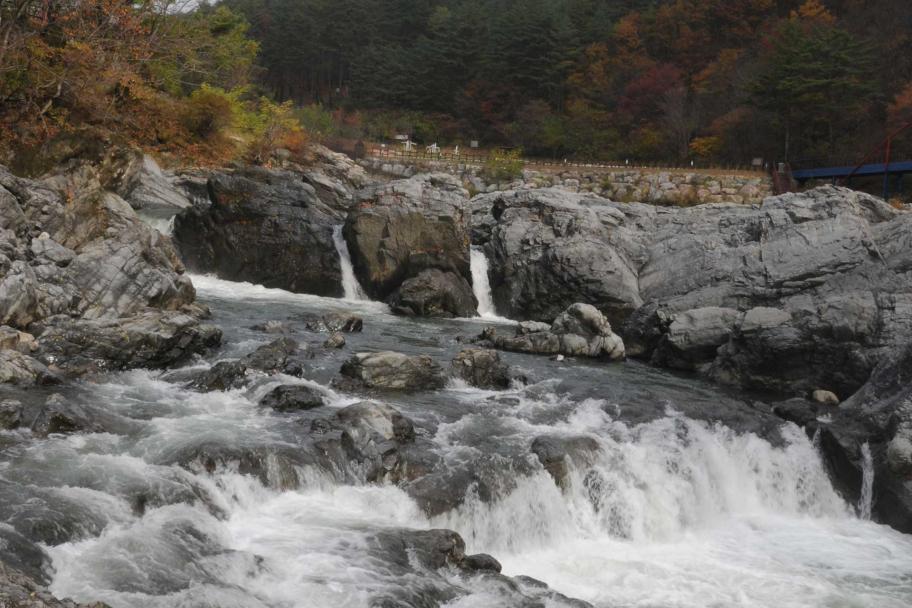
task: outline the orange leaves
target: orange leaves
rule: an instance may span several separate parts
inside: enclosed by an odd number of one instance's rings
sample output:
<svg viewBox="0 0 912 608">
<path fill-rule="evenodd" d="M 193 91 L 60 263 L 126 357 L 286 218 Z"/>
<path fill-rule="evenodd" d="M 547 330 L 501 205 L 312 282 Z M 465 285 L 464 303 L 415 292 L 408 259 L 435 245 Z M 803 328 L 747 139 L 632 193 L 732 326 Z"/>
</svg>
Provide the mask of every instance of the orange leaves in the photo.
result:
<svg viewBox="0 0 912 608">
<path fill-rule="evenodd" d="M 808 21 L 826 25 L 831 25 L 835 23 L 836 19 L 819 0 L 807 0 L 796 10 L 791 11 L 790 15 L 790 19 Z"/>
</svg>

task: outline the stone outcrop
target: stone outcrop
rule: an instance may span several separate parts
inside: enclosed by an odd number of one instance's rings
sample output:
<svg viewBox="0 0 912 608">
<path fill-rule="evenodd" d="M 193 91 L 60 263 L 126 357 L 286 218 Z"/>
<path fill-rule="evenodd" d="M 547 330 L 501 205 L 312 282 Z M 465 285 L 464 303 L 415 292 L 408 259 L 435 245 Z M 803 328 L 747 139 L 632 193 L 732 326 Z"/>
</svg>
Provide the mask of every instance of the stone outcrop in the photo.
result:
<svg viewBox="0 0 912 608">
<path fill-rule="evenodd" d="M 211 273 L 230 280 L 251 282 L 296 292 L 328 296 L 342 296 L 341 269 L 332 236 L 334 227 L 343 222 L 345 210 L 335 197 L 324 203 L 316 188 L 295 172 L 257 168 L 247 168 L 231 172 L 215 172 L 207 178 L 208 199 L 179 215 L 175 221 L 174 236 L 186 264 L 193 271 Z"/>
<path fill-rule="evenodd" d="M 42 366 L 69 374 L 96 369 L 170 365 L 219 342 L 219 331 L 199 324 L 207 311 L 192 304 L 195 292 L 169 239 L 140 220 L 133 209 L 120 196 L 106 189 L 117 181 L 109 174 L 113 161 L 94 167 L 85 165 L 38 180 L 19 179 L 0 167 L 0 322 L 17 332 L 16 337 L 4 330 L 4 343 L 20 354 L 3 353 L 3 377 L 10 382 L 43 382 L 49 377 Z"/>
<path fill-rule="evenodd" d="M 696 370 L 723 383 L 749 388 L 806 394 L 821 387 L 844 397 L 860 387 L 883 354 L 912 337 L 912 216 L 865 194 L 828 186 L 802 193 L 768 198 L 759 206 L 717 204 L 686 208 L 667 208 L 633 203 L 625 204 L 555 189 L 514 191 L 476 197 L 472 202 L 474 243 L 483 244 L 491 264 L 491 283 L 498 310 L 512 318 L 550 321 L 573 302 L 588 302 L 603 312 L 623 336 L 628 355 L 679 368 Z"/>
<path fill-rule="evenodd" d="M 484 245 L 490 266 L 489 274 L 494 301 L 498 311 L 511 318 L 551 321 L 571 304 L 581 302 L 594 305 L 617 324 L 642 304 L 637 281 L 637 266 L 634 260 L 627 259 L 624 249 L 612 246 L 613 234 L 609 227 L 612 220 L 618 224 L 625 219 L 623 213 L 602 199 L 583 197 L 554 189 L 535 191 L 517 191 L 479 197 L 472 201 L 473 227 L 472 242 Z"/>
<path fill-rule="evenodd" d="M 622 360 L 625 355 L 624 344 L 621 338 L 612 331 L 610 322 L 592 305 L 578 303 L 571 306 L 555 319 L 554 323 L 550 325 L 538 322 L 525 322 L 518 324 L 514 336 L 502 336 L 492 327 L 487 328 L 481 337 L 482 341 L 504 350 L 536 354 L 579 356 L 598 358 L 606 358 L 612 361 Z"/>
<path fill-rule="evenodd" d="M 350 250 L 355 273 L 365 291 L 374 299 L 395 301 L 399 307 L 415 314 L 441 314 L 462 315 L 475 301 L 471 286 L 469 239 L 468 193 L 450 176 L 433 174 L 366 188 L 359 193 L 356 207 L 349 215 L 345 225 L 344 234 Z"/>
<path fill-rule="evenodd" d="M 441 367 L 426 355 L 412 356 L 390 351 L 370 353 L 357 353 L 344 363 L 340 371 L 342 378 L 337 381 L 342 386 L 349 386 L 353 388 L 413 391 L 438 389 L 443 387 L 446 381 Z"/>
</svg>

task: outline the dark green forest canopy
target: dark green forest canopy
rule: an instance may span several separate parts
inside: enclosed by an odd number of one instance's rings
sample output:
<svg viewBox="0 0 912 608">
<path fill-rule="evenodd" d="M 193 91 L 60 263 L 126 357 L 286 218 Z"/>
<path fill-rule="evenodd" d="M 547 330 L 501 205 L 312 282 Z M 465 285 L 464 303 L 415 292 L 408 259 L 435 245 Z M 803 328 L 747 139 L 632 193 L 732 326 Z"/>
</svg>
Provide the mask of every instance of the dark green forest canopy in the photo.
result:
<svg viewBox="0 0 912 608">
<path fill-rule="evenodd" d="M 530 154 L 600 158 L 679 159 L 701 157 L 742 162 L 756 156 L 783 157 L 787 139 L 789 157 L 851 157 L 876 144 L 890 126 L 910 114 L 912 78 L 912 13 L 907 0 L 227 0 L 227 4 L 248 19 L 251 34 L 260 44 L 261 80 L 277 97 L 358 115 L 348 122 L 377 123 L 377 115 L 408 114 L 414 135 L 452 143 L 479 137 L 488 144 L 521 146 Z"/>
</svg>

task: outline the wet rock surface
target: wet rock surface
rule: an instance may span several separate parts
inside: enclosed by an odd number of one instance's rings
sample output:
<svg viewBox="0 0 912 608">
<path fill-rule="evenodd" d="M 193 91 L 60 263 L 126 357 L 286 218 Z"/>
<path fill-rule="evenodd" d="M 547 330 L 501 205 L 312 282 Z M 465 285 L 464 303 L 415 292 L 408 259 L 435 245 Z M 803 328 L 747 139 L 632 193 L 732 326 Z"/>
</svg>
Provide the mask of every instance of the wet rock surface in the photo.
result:
<svg viewBox="0 0 912 608">
<path fill-rule="evenodd" d="M 350 386 L 354 388 L 410 391 L 431 390 L 442 388 L 446 381 L 441 366 L 428 356 L 410 356 L 391 351 L 384 351 L 375 353 L 357 353 L 342 365 L 340 372 L 342 377 L 339 381 L 340 386 Z"/>
<path fill-rule="evenodd" d="M 455 376 L 476 387 L 491 389 L 507 389 L 511 384 L 513 377 L 509 366 L 501 360 L 500 355 L 493 349 L 467 348 L 459 352 L 452 362 L 451 366 Z"/>
<path fill-rule="evenodd" d="M 325 397 L 323 392 L 310 386 L 304 385 L 282 385 L 272 390 L 260 401 L 260 405 L 282 412 L 313 409 L 323 406 L 325 402 Z"/>
</svg>

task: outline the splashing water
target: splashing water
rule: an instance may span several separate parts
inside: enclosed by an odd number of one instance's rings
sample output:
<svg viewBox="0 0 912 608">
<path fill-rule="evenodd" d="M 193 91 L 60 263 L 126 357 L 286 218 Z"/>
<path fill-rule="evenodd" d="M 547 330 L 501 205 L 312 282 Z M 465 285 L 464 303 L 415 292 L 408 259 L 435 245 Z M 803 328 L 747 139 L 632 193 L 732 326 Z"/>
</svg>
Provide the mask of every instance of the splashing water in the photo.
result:
<svg viewBox="0 0 912 608">
<path fill-rule="evenodd" d="M 469 470 L 469 480 L 452 508 L 430 518 L 404 485 L 368 484 L 340 476 L 305 458 L 288 462 L 304 450 L 311 417 L 326 417 L 360 399 L 327 387 L 347 353 L 325 353 L 314 378 L 257 377 L 248 388 L 201 394 L 147 370 L 112 374 L 97 383 L 60 387 L 65 397 L 87 406 L 101 402 L 110 416 L 129 422 L 122 433 L 85 433 L 34 441 L 25 434 L 1 434 L 0 477 L 0 516 L 7 504 L 58 531 L 56 540 L 44 544 L 54 564 L 52 592 L 84 601 L 104 600 L 115 608 L 217 607 L 224 608 L 364 608 L 403 590 L 420 593 L 445 580 L 431 572 L 417 576 L 377 551 L 374 534 L 392 528 L 453 528 L 466 539 L 467 553 L 489 552 L 502 562 L 505 575 L 529 575 L 599 608 L 626 606 L 785 608 L 861 606 L 904 608 L 912 604 L 912 538 L 859 517 L 834 491 L 815 445 L 795 425 L 784 425 L 776 442 L 682 415 L 680 407 L 714 390 L 634 364 L 571 367 L 524 355 L 504 355 L 548 381 L 508 391 L 484 391 L 463 386 L 432 393 L 383 395 L 383 400 L 415 421 L 421 442 L 441 458 L 433 470 L 445 483 L 434 491 L 445 496 L 461 479 L 450 471 Z M 433 354 L 442 362 L 454 355 L 466 323 L 419 322 L 389 316 L 378 303 L 341 301 L 194 276 L 201 301 L 210 305 L 229 341 L 231 357 L 272 339 L 249 329 L 254 322 L 332 307 L 371 312 L 362 334 L 350 336 L 367 346 Z M 566 481 L 559 486 L 530 451 L 532 441 L 543 434 L 585 438 L 591 449 L 568 458 Z M 325 393 L 328 404 L 309 413 L 279 414 L 257 405 L 264 395 L 282 383 L 304 383 Z M 452 574 L 463 594 L 447 602 L 419 604 L 452 608 L 508 608 L 520 604 L 502 588 Z M 619 405 L 643 409 L 658 401 L 667 413 L 652 419 L 622 420 Z M 242 475 L 237 455 L 267 453 L 262 476 Z M 555 374 L 598 391 L 597 399 L 563 392 Z M 214 468 L 191 455 L 212 454 Z"/>
<path fill-rule="evenodd" d="M 339 256 L 342 278 L 342 284 L 345 300 L 361 301 L 369 300 L 356 278 L 351 260 L 349 249 L 342 233 L 343 226 L 339 225 L 334 227 L 333 232 L 333 241 Z"/>
</svg>

